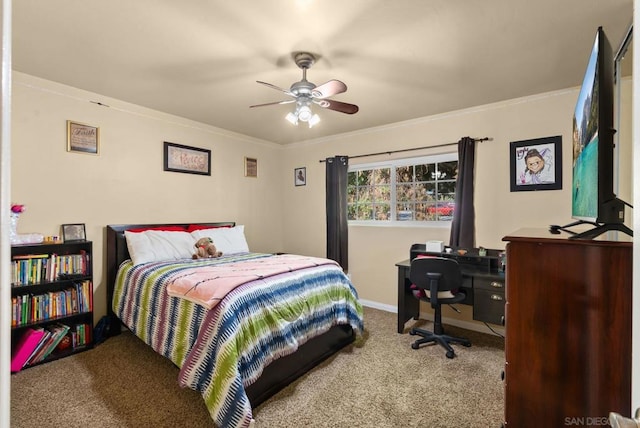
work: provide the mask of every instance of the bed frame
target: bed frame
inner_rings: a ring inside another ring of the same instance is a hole
[[[355,334],[349,325],[339,325],[333,327],[327,332],[308,341],[293,354],[277,359],[265,368],[260,378],[245,390],[253,408],[255,408],[292,382],[312,369],[326,359],[354,341]],[[122,324],[113,311],[111,303],[112,301],[117,271],[121,263],[130,258],[127,247],[124,232],[131,229],[150,228],[161,226],[182,226],[186,228],[190,224],[195,224],[203,226],[235,226],[235,222],[218,222],[214,223],[118,225],[110,225],[106,226],[107,260],[107,314],[109,318],[109,325],[108,330],[110,337],[121,333]]]

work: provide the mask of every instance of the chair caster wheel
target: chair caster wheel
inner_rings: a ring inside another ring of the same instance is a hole
[[[411,345],[412,349],[419,349],[419,345],[415,343],[412,343]]]
[[[454,358],[455,354],[453,351],[447,351],[446,356],[447,358],[452,359]]]
[[[413,336],[417,334],[412,328],[409,332],[410,335]]]
[[[473,345],[469,342],[465,343],[463,343],[463,346],[467,347],[471,347]]]

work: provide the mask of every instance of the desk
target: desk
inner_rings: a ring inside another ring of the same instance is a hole
[[[404,260],[395,264],[398,269],[398,296],[397,333],[403,333],[407,321],[411,319],[417,320],[419,316],[420,301],[414,297],[410,288],[411,283],[409,279],[410,261],[418,255],[424,255],[439,256],[456,259],[460,265],[463,277],[463,283],[462,287],[466,292],[466,299],[460,303],[473,306],[473,319],[503,326],[504,316],[504,306],[505,298],[504,293],[505,275],[498,267],[500,250],[488,250],[487,257],[480,257],[472,249],[464,256],[453,254],[426,252],[424,244],[415,244],[411,246],[410,259]]]

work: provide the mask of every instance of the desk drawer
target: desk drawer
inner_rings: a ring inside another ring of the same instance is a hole
[[[505,284],[504,278],[499,277],[497,278],[489,278],[475,277],[473,281],[473,286],[475,290],[481,289],[484,290],[498,292],[504,294]]]
[[[505,311],[505,304],[504,289],[490,290],[475,288],[474,293],[473,319],[476,320],[498,325],[502,325],[502,321]]]

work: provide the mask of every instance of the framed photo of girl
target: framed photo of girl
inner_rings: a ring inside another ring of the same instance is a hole
[[[510,142],[510,192],[523,191],[552,190],[562,189],[562,136],[554,136],[527,140]]]

